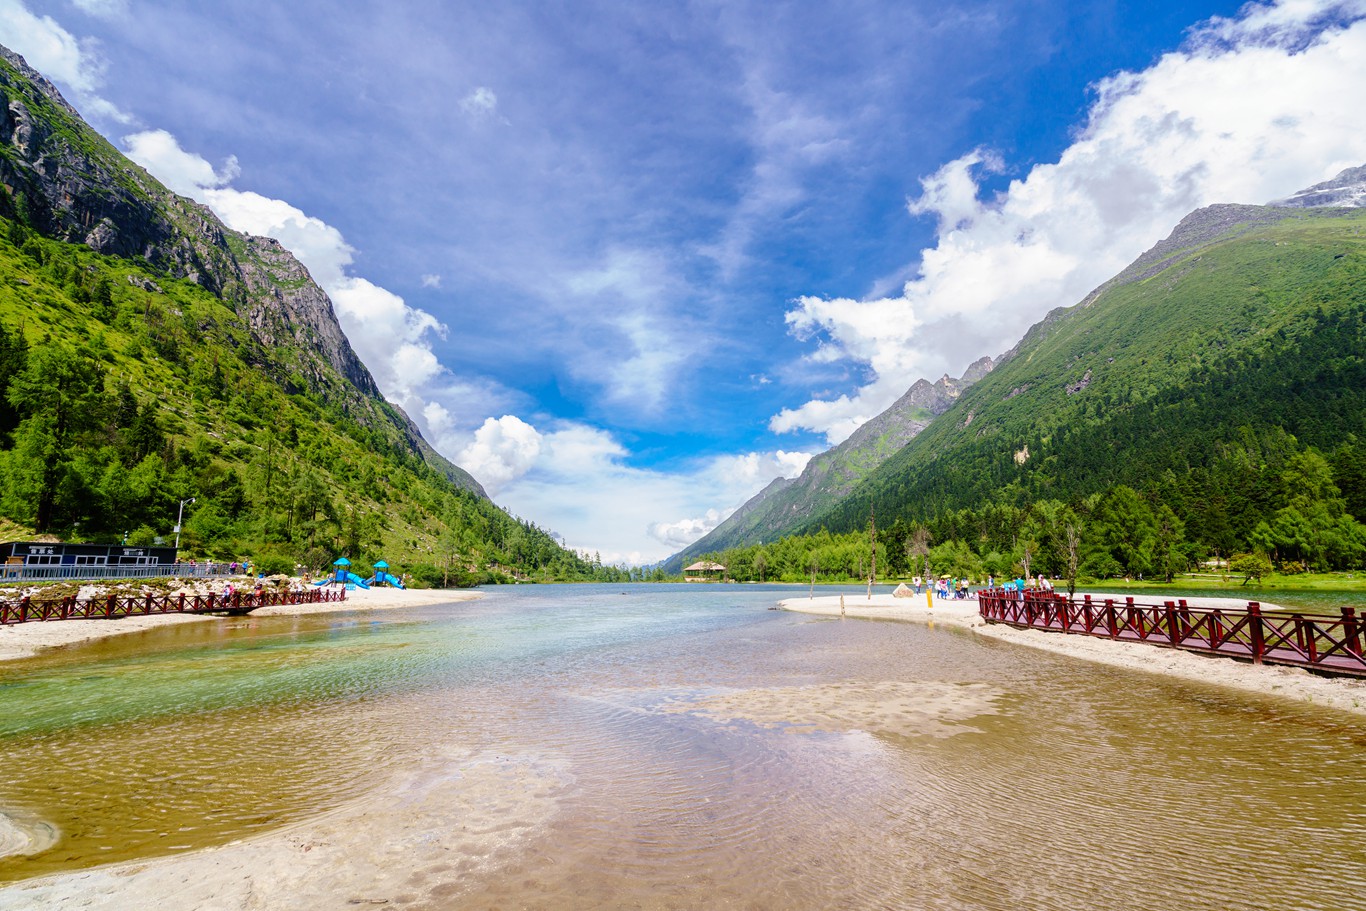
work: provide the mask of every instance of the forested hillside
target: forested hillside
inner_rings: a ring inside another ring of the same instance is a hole
[[[460,584],[498,578],[585,579],[621,576],[561,548],[550,534],[497,508],[473,479],[434,452],[403,413],[384,401],[337,324],[330,302],[297,260],[274,241],[230,232],[205,208],[169,192],[87,127],[51,86],[14,55],[0,48],[0,516],[12,523],[5,537],[50,534],[72,540],[168,541],[183,504],[182,550],[187,557],[255,557],[261,565],[323,567],[345,554],[362,567],[379,558],[429,584]]]
[[[1366,529],[1353,518],[1366,515],[1366,212],[1359,209],[1280,209],[1264,207],[1216,207],[1193,214],[1170,238],[1098,294],[1036,326],[1009,360],[983,379],[841,503],[796,530],[803,535],[865,529],[872,507],[885,531],[888,559],[896,560],[917,527],[925,527],[934,547],[955,542],[979,559],[1033,548],[1040,568],[1058,574],[1065,566],[1067,525],[1080,534],[1080,558],[1094,574],[1168,574],[1208,555],[1260,552],[1288,566],[1359,567],[1366,556]]]

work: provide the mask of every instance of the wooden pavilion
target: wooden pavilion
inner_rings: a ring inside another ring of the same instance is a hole
[[[685,582],[716,582],[723,581],[726,567],[718,563],[709,561],[700,561],[684,568]]]

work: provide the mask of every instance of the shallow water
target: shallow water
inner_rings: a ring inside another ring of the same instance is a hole
[[[942,628],[812,617],[765,610],[796,591],[755,587],[563,586],[494,591],[483,601],[375,614],[253,619],[173,626],[0,668],[0,803],[23,825],[47,825],[57,843],[33,855],[0,859],[0,876],[8,880],[221,844],[317,814],[387,786],[396,771],[421,770],[439,748],[541,756],[558,771],[553,812],[517,856],[445,884],[453,907],[1366,908],[1366,724],[1351,716],[1094,665]]]

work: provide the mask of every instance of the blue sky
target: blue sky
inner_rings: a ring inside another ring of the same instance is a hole
[[[1366,3],[1300,0],[1245,6],[1235,3],[639,3],[243,2],[212,4],[103,0],[0,0],[0,40],[54,80],[94,126],[178,192],[206,201],[234,228],[275,236],[296,252],[333,298],[341,322],[388,397],[407,409],[437,448],[474,473],[507,508],[610,560],[656,561],[692,541],[779,474],[792,475],[923,376],[958,375],[977,357],[1002,353],[1051,308],[1071,304],[1167,233],[1187,210],[1213,202],[1266,202],[1366,161],[1358,110],[1366,83]]]

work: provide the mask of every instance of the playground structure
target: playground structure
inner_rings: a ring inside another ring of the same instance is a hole
[[[336,584],[353,591],[359,588],[369,590],[369,583],[355,574],[349,571],[350,562],[347,558],[343,557],[333,562],[335,573],[313,584],[319,587],[332,584]]]
[[[369,579],[365,580],[366,587],[373,585],[386,585],[400,589],[405,588],[400,578],[393,575],[388,572],[388,565],[386,561],[380,560],[374,564],[375,574]]]
[[[315,586],[337,585],[344,586],[347,590],[368,589],[375,585],[386,585],[400,589],[405,588],[400,578],[388,572],[388,563],[382,560],[378,561],[374,564],[375,573],[368,579],[363,579],[349,570],[351,563],[347,558],[343,557],[333,562],[334,573],[314,583]]]

